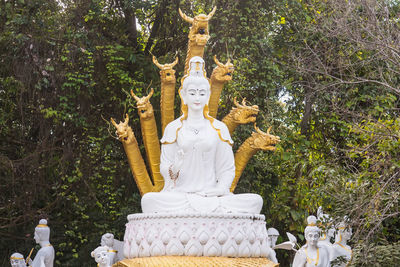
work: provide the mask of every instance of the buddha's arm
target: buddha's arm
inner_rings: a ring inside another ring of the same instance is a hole
[[[228,193],[233,180],[235,175],[235,170],[234,157],[233,153],[232,148],[227,142],[221,142],[218,142],[215,159],[216,161],[215,167],[216,177],[218,181],[218,188],[222,189]]]
[[[171,185],[172,181],[170,178],[169,171],[170,166],[174,163],[174,157],[178,150],[178,147],[176,143],[177,142],[170,144],[163,144],[161,147],[160,171],[160,172],[164,179],[165,184],[164,188],[168,188]]]

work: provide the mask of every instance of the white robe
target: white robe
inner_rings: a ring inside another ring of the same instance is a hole
[[[164,178],[165,184],[162,192],[153,192],[145,194],[142,198],[142,209],[144,213],[157,212],[177,212],[182,211],[255,213],[253,214],[258,214],[262,207],[263,200],[259,195],[253,194],[245,194],[233,195],[229,190],[235,175],[235,170],[234,157],[231,145],[233,143],[226,125],[218,120],[214,120],[213,125],[208,120],[205,125],[196,135],[195,130],[186,125],[186,121],[181,122],[179,118],[169,124],[166,127],[163,138],[161,140],[162,144],[160,171]],[[178,177],[175,182],[170,179],[169,170],[170,166],[174,163],[175,155],[181,148],[184,152],[184,161]],[[206,192],[219,188],[224,192],[224,196],[206,196]]]

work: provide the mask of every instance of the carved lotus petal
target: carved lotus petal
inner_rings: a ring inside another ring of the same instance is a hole
[[[175,238],[173,239],[172,239],[170,243],[166,246],[166,254],[169,255],[174,255],[179,256],[183,255],[184,251],[184,248],[182,244]]]
[[[151,256],[163,256],[165,253],[165,249],[164,245],[160,242],[153,242],[155,243],[151,246],[150,251]]]
[[[222,231],[218,234],[217,239],[219,243],[219,244],[223,245],[227,240],[228,238],[228,234],[224,231]]]
[[[257,239],[252,246],[251,249],[251,257],[260,257],[261,255],[261,245],[259,241]]]
[[[167,231],[163,232],[161,235],[161,239],[165,246],[166,245],[167,245],[171,239],[171,234]]]
[[[149,246],[146,240],[143,240],[139,246],[139,251],[138,256],[141,257],[146,257],[150,256],[150,251]]]
[[[235,236],[234,239],[235,237],[235,241],[238,245],[241,244],[244,239],[244,233],[243,235],[242,231],[238,231]]]
[[[221,254],[221,248],[219,246],[211,245],[211,246],[207,248],[205,252],[205,256],[213,257],[218,256]]]
[[[253,244],[254,243],[256,239],[256,235],[255,235],[254,231],[249,231],[248,235],[248,239],[250,243],[251,244]]]
[[[210,238],[208,234],[204,231],[202,231],[199,236],[198,238],[200,243],[203,245],[205,245],[209,239]]]
[[[137,245],[140,245],[141,242],[144,238],[143,232],[140,230],[139,230],[136,235],[136,238],[135,238]]]
[[[238,256],[241,257],[250,257],[251,255],[251,250],[248,244],[248,242],[244,241],[246,242],[242,242],[239,247],[239,251]]]
[[[183,244],[185,245],[190,239],[190,235],[185,231],[182,231],[179,236],[179,239],[182,243]]]

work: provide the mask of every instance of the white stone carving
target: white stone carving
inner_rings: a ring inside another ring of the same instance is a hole
[[[262,215],[240,214],[190,213],[144,213],[142,214],[133,214],[129,215],[124,240],[124,256],[128,258],[169,255],[186,256],[207,256],[211,257],[218,256],[241,257],[270,257],[272,251],[268,244],[268,237],[265,225],[265,217]]]
[[[35,242],[41,246],[41,247],[35,256],[31,264],[32,267],[53,267],[54,258],[55,256],[55,252],[53,247],[50,243],[49,241],[50,235],[50,229],[47,224],[47,220],[43,219],[41,219],[35,229],[34,236]]]
[[[346,266],[351,259],[352,255],[352,250],[351,248],[347,243],[350,239],[352,235],[352,229],[344,222],[342,222],[338,224],[336,238],[334,245],[333,243],[333,253],[332,260],[336,260],[337,261],[335,266],[343,267]]]
[[[98,264],[98,267],[111,267],[112,265],[110,255],[108,252],[109,248],[106,246],[100,246],[95,249],[95,250],[91,252],[91,255],[95,260]]]
[[[26,267],[25,259],[24,259],[23,255],[17,252],[14,252],[10,257],[10,263],[12,267]]]

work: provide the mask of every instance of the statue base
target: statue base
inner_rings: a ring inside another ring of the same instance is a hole
[[[180,256],[161,256],[159,257],[147,257],[143,258],[127,259],[119,262],[113,265],[113,267],[124,267],[149,266],[147,267],[155,266],[159,267],[170,266],[176,267],[197,266],[201,267],[208,266],[218,267],[219,266],[223,267],[227,266],[238,267],[276,267],[280,265],[265,258],[239,258],[217,257],[202,257]]]
[[[261,262],[270,255],[271,251],[268,245],[268,238],[264,215],[223,213],[185,213],[145,213],[128,215],[128,221],[126,228],[124,239],[124,248],[123,252],[126,259],[142,260],[151,262],[153,259],[139,259],[146,257],[171,256],[197,256],[196,260],[202,261],[203,257],[224,257],[247,258],[257,258]],[[177,257],[176,259],[180,261],[185,261],[186,257]],[[167,258],[171,260],[176,258]]]

